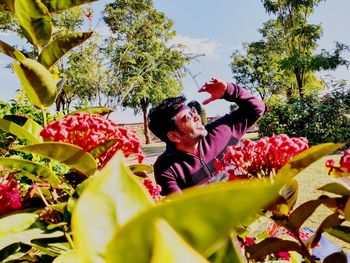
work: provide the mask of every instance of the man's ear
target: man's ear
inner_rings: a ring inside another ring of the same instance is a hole
[[[180,142],[180,137],[178,132],[174,130],[173,131],[169,131],[167,134],[168,139],[173,142],[176,143]]]

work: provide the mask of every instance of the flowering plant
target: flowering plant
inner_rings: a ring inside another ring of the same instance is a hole
[[[297,138],[290,138],[286,135],[283,134],[279,135],[275,135],[271,137],[263,137],[259,140],[255,142],[247,139],[242,141],[242,145],[229,146],[223,158],[214,162],[214,166],[218,172],[227,172],[229,176],[229,180],[243,179],[248,178],[273,178],[284,165],[295,156],[307,149],[308,149],[308,143],[307,139],[303,137]]]

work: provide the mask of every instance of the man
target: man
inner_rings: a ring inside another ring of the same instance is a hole
[[[232,112],[209,124],[204,127],[197,112],[185,104],[185,97],[181,96],[167,99],[163,101],[160,105],[150,110],[148,120],[150,130],[159,138],[166,143],[166,151],[160,155],[154,165],[154,173],[156,181],[162,188],[161,195],[167,195],[174,192],[180,192],[184,189],[196,185],[205,184],[217,180],[215,176],[214,160],[222,158],[228,146],[237,144],[246,132],[262,115],[264,111],[264,104],[247,90],[235,84],[229,84],[216,78],[212,78],[212,80],[204,85],[198,92],[207,92],[212,96],[203,102],[204,105],[218,99],[224,99],[231,102],[235,102],[239,107],[236,111]]]

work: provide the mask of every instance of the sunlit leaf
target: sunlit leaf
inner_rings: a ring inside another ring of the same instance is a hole
[[[56,176],[57,175],[51,171],[47,166],[27,160],[17,159],[14,158],[0,157],[0,165],[1,165],[9,170],[14,172],[19,171],[24,171],[26,175],[27,173],[29,177],[29,178],[35,181],[40,182],[45,181],[56,187],[60,181],[60,179]]]
[[[51,15],[45,5],[41,1],[33,0],[23,0],[19,1],[15,1],[15,14],[22,29],[28,41],[37,47],[43,47],[49,42],[51,38],[52,28],[51,19],[52,21]]]
[[[311,164],[324,156],[328,155],[343,146],[345,145],[343,144],[324,143],[319,145],[313,146],[295,157],[284,166],[277,174],[275,180],[283,183],[287,182],[298,174],[306,168]]]
[[[42,139],[40,135],[41,130],[42,132],[43,127],[39,124],[33,120],[29,118],[23,116],[11,115],[5,115],[3,118],[5,119],[13,122],[20,126],[36,137],[38,141],[41,141]]]
[[[228,234],[233,227],[241,226],[241,223],[245,221],[247,217],[254,214],[274,200],[277,196],[281,186],[276,184],[272,185],[266,182],[249,180],[248,182],[231,182],[210,184],[203,187],[197,187],[188,189],[182,194],[176,194],[170,195],[167,199],[156,206],[133,218],[124,226],[115,233],[112,240],[109,244],[106,256],[107,261],[114,262],[147,262],[147,259],[151,257],[154,238],[152,230],[150,227],[157,218],[163,218],[195,249],[204,256],[208,256],[215,252],[219,244],[227,238]],[[134,254],[128,247],[132,246],[138,253]],[[142,239],[138,238],[142,235]]]
[[[129,220],[141,211],[152,205],[153,201],[141,184],[139,183],[123,161],[122,155],[118,152],[92,180],[93,180],[83,192],[77,204],[72,216],[72,227],[75,234],[75,240],[77,247],[81,252],[81,257],[82,261],[99,262],[105,252],[107,245],[113,236],[114,232]]]
[[[166,262],[168,263],[199,262],[209,262],[207,260],[184,241],[182,237],[177,234],[166,221],[158,219],[160,220],[156,220],[154,244],[153,253],[150,263],[162,263]]]
[[[350,227],[348,226],[337,226],[333,227],[330,228],[326,229],[325,228],[325,233],[326,232],[331,235],[336,237],[346,242],[350,243]]]
[[[70,50],[75,47],[79,45],[89,38],[92,34],[94,32],[87,32],[83,33],[72,33],[58,38],[53,41],[43,49],[39,56],[38,61],[39,62],[47,68],[49,68],[53,65],[65,54]]]
[[[79,252],[76,250],[74,249],[62,254],[54,259],[53,263],[73,263],[71,262],[77,263],[81,262],[79,256]]]
[[[55,12],[60,11],[71,8],[72,7],[88,3],[91,3],[96,1],[98,0],[42,0],[43,4],[47,7],[50,12]]]
[[[341,181],[337,181],[339,182],[335,182],[329,183],[317,189],[320,190],[326,191],[328,192],[343,196],[350,196],[350,187],[346,184],[341,183]],[[336,179],[340,179],[342,178],[338,178]]]
[[[114,110],[108,107],[89,107],[87,108],[83,108],[78,110],[71,113],[72,114],[79,112],[85,113],[94,114],[104,115],[112,113]]]
[[[100,144],[94,148],[89,151],[90,154],[95,158],[97,158],[105,152],[111,147],[116,144],[119,140],[120,139],[109,139],[104,142],[105,143]]]
[[[26,229],[32,225],[36,220],[38,218],[38,214],[26,213],[17,213],[19,214],[15,214],[7,216],[6,216],[0,219],[0,238],[2,238],[8,235],[18,233]]]
[[[4,42],[0,40],[0,52],[1,52],[14,59],[20,62],[24,60],[26,58],[23,53],[11,46]]]
[[[87,176],[93,175],[96,171],[97,167],[95,159],[90,154],[86,152],[81,148],[72,144],[56,142],[47,142],[43,143],[24,146],[16,147],[12,149],[19,151],[32,153],[40,155],[63,163],[83,174]]]
[[[14,69],[18,76],[23,86],[25,91],[28,98],[32,104],[39,108],[46,108],[51,106],[54,102],[57,96],[57,92],[56,81],[50,73],[44,66],[37,62],[31,59],[25,59],[20,64],[14,63]]]
[[[18,125],[15,123],[11,121],[4,119],[0,119],[0,129],[1,129],[6,132],[10,133],[21,139],[25,139],[33,143],[40,143],[41,141],[41,137],[34,133],[32,133],[30,128]]]
[[[249,258],[254,259],[259,259],[264,258],[268,255],[275,253],[289,251],[295,251],[305,256],[305,253],[299,244],[293,241],[288,240],[284,240],[277,238],[267,238],[262,241],[257,244],[256,244],[246,247],[246,251],[249,255]]]

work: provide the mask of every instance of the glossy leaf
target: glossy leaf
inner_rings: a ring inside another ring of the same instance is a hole
[[[25,129],[36,137],[37,137],[40,142],[41,140],[40,132],[42,131],[43,127],[39,124],[33,120],[29,118],[23,116],[11,115],[5,115],[3,118],[5,119],[13,122]]]
[[[215,252],[219,244],[226,239],[228,234],[232,228],[240,226],[245,221],[248,216],[253,215],[276,198],[281,186],[276,184],[272,185],[266,182],[249,180],[248,182],[230,182],[210,184],[203,187],[197,187],[184,191],[183,194],[175,194],[171,195],[164,201],[144,213],[133,218],[124,226],[115,233],[112,240],[109,244],[106,256],[107,261],[112,262],[147,262],[147,258],[151,257],[154,238],[153,233],[149,226],[158,218],[163,218],[195,249],[204,256],[208,256]],[[129,248],[131,246],[139,252],[135,254]],[[138,238],[142,235],[142,239]]]
[[[33,0],[23,0],[19,1],[15,1],[15,14],[22,29],[28,41],[37,47],[43,47],[48,44],[51,38],[52,31],[51,16],[47,8],[41,1]]]
[[[41,141],[41,137],[40,137],[36,134],[31,132],[32,129],[27,127],[31,125],[29,123],[26,127],[18,125],[17,124],[11,121],[4,119],[0,119],[0,129],[4,131],[12,134],[21,139],[25,139],[33,143],[40,143]]]
[[[23,53],[11,46],[4,42],[0,40],[0,52],[1,52],[10,57],[20,62],[24,60],[26,58]]]
[[[6,216],[0,219],[0,238],[4,238],[8,235],[18,233],[28,228],[29,227],[37,220],[38,216],[37,214],[29,213],[17,213],[19,214],[15,214],[7,216]]]
[[[120,139],[109,139],[104,142],[105,143],[100,144],[94,148],[89,151],[90,154],[95,158],[97,158],[105,152],[111,147],[116,144],[119,140]]]
[[[84,33],[74,33],[66,35],[63,36],[58,38],[53,41],[43,49],[39,56],[38,61],[40,63],[48,69],[53,65],[63,56],[70,50],[75,47],[79,45],[89,38],[92,34],[94,32],[86,32]]]
[[[85,113],[94,114],[104,115],[112,113],[114,110],[108,107],[89,107],[87,108],[83,108],[78,110],[71,113],[72,114],[79,112]]]
[[[72,7],[88,3],[91,3],[96,1],[98,0],[42,0],[43,4],[47,7],[50,12],[56,12],[71,8]]]
[[[348,226],[337,226],[333,227],[325,229],[325,232],[346,242],[350,243],[350,227]]]
[[[79,256],[79,252],[76,250],[74,249],[62,254],[54,259],[53,263],[70,263],[72,262],[77,263],[81,262]]]
[[[340,181],[329,183],[317,189],[320,190],[326,191],[328,192],[343,196],[350,196],[350,188],[348,185],[344,184],[339,180]],[[339,179],[343,179],[341,178],[336,178]]]
[[[149,172],[153,170],[153,167],[151,165],[143,164],[132,164],[134,165],[129,165],[130,170],[134,173],[143,172]]]
[[[27,173],[29,178],[37,182],[47,181],[49,183],[55,187],[57,187],[60,180],[48,167],[38,163],[33,162],[28,160],[24,160],[12,158],[8,158],[0,157],[0,165],[1,165],[11,171],[24,171],[26,175]]]
[[[57,96],[57,92],[56,81],[50,73],[44,66],[37,62],[31,59],[25,59],[20,64],[14,63],[14,69],[18,76],[23,86],[28,98],[32,104],[39,108],[46,108],[51,106],[54,102]]]
[[[107,245],[113,236],[114,232],[129,220],[141,211],[151,206],[154,202],[148,194],[143,186],[137,181],[135,177],[123,162],[122,154],[118,153],[106,165],[92,180],[93,180],[83,192],[77,204],[72,216],[72,228],[75,235],[75,240],[77,247],[81,252],[81,261],[99,262],[105,252]]]
[[[276,175],[275,180],[282,183],[286,183],[302,171],[311,164],[319,159],[324,156],[328,155],[343,146],[345,145],[343,144],[324,143],[319,145],[314,146],[301,153],[295,157],[284,166]]]
[[[151,263],[162,263],[166,262],[168,263],[199,262],[209,262],[207,260],[184,241],[182,237],[177,234],[166,221],[158,219],[155,223],[155,236],[153,252]]]
[[[36,144],[25,146],[18,147],[12,148],[15,150],[37,154],[63,163],[76,170],[82,174],[88,176],[92,175],[97,171],[97,166],[93,156],[86,152],[81,148],[72,144],[56,142],[46,142],[44,143]]]
[[[259,259],[264,258],[268,255],[275,253],[286,251],[295,251],[305,256],[305,254],[299,244],[293,241],[288,240],[284,240],[277,238],[267,238],[257,244],[250,246],[246,247],[246,251],[251,259]]]

